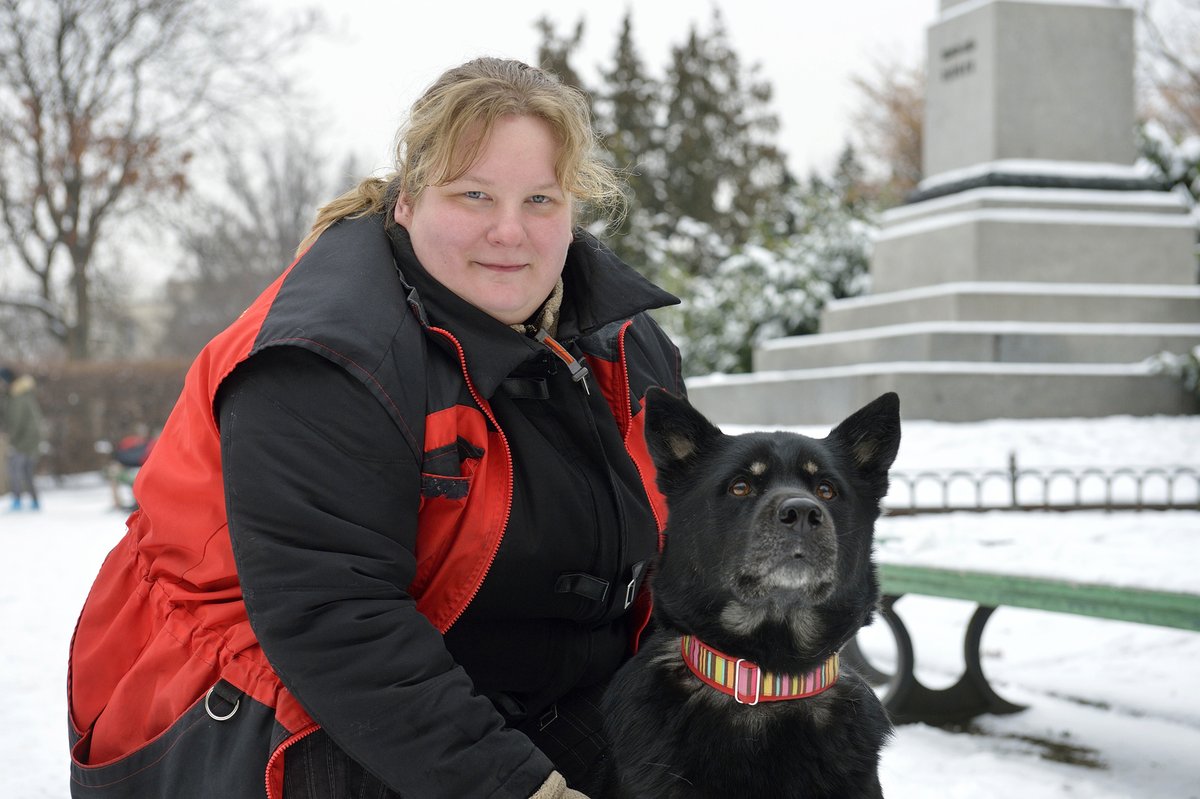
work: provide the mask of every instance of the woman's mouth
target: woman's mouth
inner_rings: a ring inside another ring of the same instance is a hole
[[[478,266],[490,271],[503,272],[515,272],[525,268],[526,263],[504,263],[482,262],[476,262]]]

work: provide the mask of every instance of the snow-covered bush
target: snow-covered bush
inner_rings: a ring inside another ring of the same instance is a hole
[[[655,314],[680,347],[686,375],[749,371],[753,349],[767,339],[817,332],[820,311],[829,300],[858,295],[866,289],[871,237],[875,229],[862,210],[845,208],[835,189],[814,178],[806,187],[796,187],[786,203],[786,220],[772,220],[762,225],[748,243],[732,249],[706,225],[684,218],[656,249],[666,263],[657,276],[664,287],[682,297],[682,305]]]
[[[1151,369],[1156,373],[1169,375],[1181,381],[1185,389],[1200,399],[1200,344],[1188,352],[1182,353],[1163,352],[1153,357],[1149,361]]]
[[[1158,121],[1150,120],[1139,129],[1138,146],[1143,163],[1147,165],[1170,186],[1185,192],[1194,205],[1200,198],[1200,135],[1191,135],[1177,141]]]

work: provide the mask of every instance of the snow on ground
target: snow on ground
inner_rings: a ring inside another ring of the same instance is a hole
[[[1200,671],[1200,633],[1002,607],[990,618],[983,640],[984,669],[999,693],[1029,709],[1015,715],[985,717],[956,732],[918,724],[901,727],[883,754],[882,777],[887,799],[979,799],[1065,797],[1096,799],[1200,799]],[[77,613],[103,557],[123,533],[124,514],[111,509],[111,494],[95,477],[85,477],[46,490],[42,513],[0,514],[0,540],[8,566],[0,586],[0,632],[6,644],[0,670],[0,798],[41,799],[68,796],[65,691],[67,648]],[[973,513],[885,518],[880,525],[882,556],[912,562],[968,562],[983,552],[1006,552],[1001,568],[1036,573],[1066,569],[1200,594],[1200,510],[1143,513]],[[973,424],[907,422],[897,469],[1004,468],[1012,450],[1024,466],[1200,465],[1200,418],[1113,419],[996,421]],[[909,595],[896,604],[913,637],[920,680],[932,689],[952,684],[962,669],[961,638],[972,608],[968,603]],[[890,640],[875,626],[864,635],[864,649],[886,660]],[[1020,560],[1009,545],[1027,538],[1040,542],[1037,559]],[[796,428],[813,436],[826,430]]]
[[[43,492],[42,513],[0,513],[0,555],[8,565],[0,585],[0,637],[5,643],[0,668],[0,796],[13,799],[58,799],[69,795],[67,762],[68,740],[65,693],[68,646],[76,618],[102,560],[123,534],[125,514],[112,509],[112,493],[96,478],[83,484]]]
[[[972,571],[993,572],[1186,593],[1200,593],[1196,567],[1200,565],[1200,513],[1177,511],[1149,511],[1141,513],[1108,513],[1097,511],[1029,514],[995,511],[981,514],[920,515],[884,518],[877,527],[877,550],[880,561],[935,567],[959,568]]]

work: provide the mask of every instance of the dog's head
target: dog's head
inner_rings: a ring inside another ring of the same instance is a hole
[[[772,630],[788,636],[790,643],[819,650],[832,638],[845,638],[869,619],[880,593],[871,557],[874,525],[888,484],[887,472],[898,451],[900,436],[899,402],[896,393],[885,394],[847,418],[822,440],[788,432],[725,435],[685,400],[659,389],[647,395],[646,439],[669,510],[666,544],[655,575],[654,593],[657,610],[672,626],[701,636],[715,646],[739,638],[766,639]]]

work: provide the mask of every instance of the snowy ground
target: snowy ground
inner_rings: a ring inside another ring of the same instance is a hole
[[[1013,716],[981,718],[963,732],[919,725],[903,726],[883,754],[882,777],[888,799],[1051,797],[1200,799],[1200,633],[1006,608],[994,613],[984,637],[984,668],[1001,694],[1030,708]],[[67,796],[65,696],[66,651],[75,618],[102,558],[123,532],[124,514],[111,510],[111,494],[95,479],[46,490],[42,514],[0,514],[0,538],[8,564],[0,589],[0,635],[5,643],[0,676],[0,798],[33,799]],[[881,556],[903,562],[949,562],[978,565],[995,556],[997,568],[1042,573],[1075,573],[1200,593],[1200,510],[1151,513],[998,513],[886,518],[880,522]],[[1200,418],[1026,421],[971,424],[906,423],[898,468],[1002,468],[1013,449],[1025,466],[1200,464]],[[914,638],[920,679],[931,688],[953,683],[961,669],[961,635],[972,607],[965,603],[908,596],[897,605]],[[1029,539],[1039,542],[1036,560],[1016,559],[1013,544]],[[867,650],[886,652],[887,639],[869,630]]]

